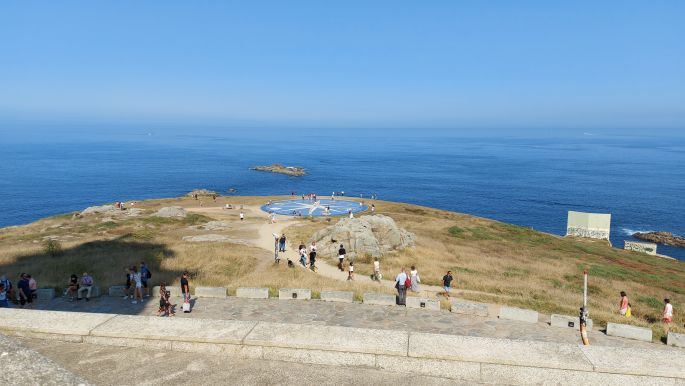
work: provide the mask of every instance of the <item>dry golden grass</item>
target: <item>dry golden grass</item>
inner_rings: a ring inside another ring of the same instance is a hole
[[[377,213],[390,216],[401,226],[416,234],[417,246],[383,256],[381,264],[386,277],[405,266],[417,265],[424,284],[440,285],[441,278],[447,270],[453,270],[457,288],[477,291],[462,296],[473,300],[531,308],[541,312],[576,315],[582,300],[582,270],[590,270],[590,314],[597,325],[613,321],[653,327],[656,338],[664,334],[660,321],[663,297],[670,297],[676,312],[672,331],[684,331],[682,309],[685,305],[685,263],[611,248],[600,242],[567,239],[481,218],[412,205],[376,201]],[[200,202],[189,198],[175,198],[140,202],[137,206],[146,210],[146,216],[108,220],[102,215],[73,220],[70,215],[56,216],[23,226],[0,229],[0,272],[15,280],[20,272],[29,272],[37,278],[40,286],[63,287],[71,273],[91,272],[100,286],[120,285],[124,280],[123,268],[144,260],[152,267],[154,285],[162,281],[178,285],[180,273],[185,270],[191,271],[191,285],[226,286],[232,293],[238,286],[266,286],[274,292],[283,287],[311,288],[315,296],[323,289],[351,290],[359,300],[363,292],[391,292],[391,289],[372,283],[344,282],[327,278],[298,268],[288,269],[284,264],[274,265],[270,252],[253,246],[224,243],[190,243],[181,241],[182,236],[206,233],[226,234],[233,239],[254,239],[265,216],[257,217],[258,206],[270,199],[281,199],[285,197],[219,197],[216,202],[205,198],[203,206],[245,205],[247,217],[243,223],[238,221],[239,210],[221,211],[220,215],[192,214],[182,220],[153,218],[148,215],[164,206],[179,205],[189,208],[200,208]],[[313,233],[337,220],[303,218],[286,230],[291,244],[296,247],[301,241],[308,243]],[[628,321],[617,314],[618,294],[622,289],[628,292],[635,317]],[[214,219],[241,224],[222,231],[205,231],[189,227]],[[47,236],[60,238],[63,254],[52,258],[42,248]],[[358,258],[355,265],[357,275],[371,274],[371,259]],[[334,263],[335,256],[319,256]]]

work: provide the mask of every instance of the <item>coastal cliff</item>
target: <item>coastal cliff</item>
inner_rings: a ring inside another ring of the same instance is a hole
[[[638,232],[631,235],[634,237],[641,240],[649,241],[654,243],[672,246],[683,248],[685,248],[685,238],[676,236],[669,232],[648,232],[644,233]]]
[[[306,174],[304,168],[300,167],[289,166],[285,166],[280,164],[273,164],[269,166],[257,166],[251,169],[258,171],[266,172],[277,173],[293,176],[303,176]]]

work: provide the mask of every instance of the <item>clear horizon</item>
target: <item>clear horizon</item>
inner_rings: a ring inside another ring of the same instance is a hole
[[[540,1],[506,2],[348,2],[337,4],[310,1],[243,3],[124,2],[95,4],[83,1],[60,3],[41,1],[5,4],[0,15],[0,44],[4,50],[0,68],[0,130],[11,131],[13,127],[90,124],[94,129],[109,124],[152,125],[162,130],[175,125],[234,127],[379,128],[428,128],[462,131],[489,129],[573,131],[662,129],[676,134],[685,127],[685,27],[681,20],[685,4],[676,0],[651,3],[628,1],[553,3]]]

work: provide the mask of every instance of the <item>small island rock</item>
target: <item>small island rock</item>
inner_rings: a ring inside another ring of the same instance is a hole
[[[301,167],[290,166],[286,166],[279,164],[273,164],[269,166],[257,166],[253,168],[253,170],[267,172],[278,173],[287,175],[292,176],[301,176],[305,175],[305,169]]]
[[[685,248],[685,238],[674,235],[669,232],[646,232],[644,233],[638,232],[631,235],[634,237],[641,240],[649,241],[654,243],[673,246],[678,247]]]

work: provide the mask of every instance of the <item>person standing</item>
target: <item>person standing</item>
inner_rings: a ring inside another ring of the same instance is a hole
[[[410,272],[411,284],[410,290],[415,293],[419,292],[419,288],[420,278],[416,269],[413,265]]]
[[[668,335],[670,328],[670,324],[672,323],[673,315],[673,307],[671,303],[669,298],[667,298],[663,300],[665,304],[663,312],[663,320],[662,318],[664,325],[665,335]]]
[[[183,306],[183,311],[186,312],[190,312],[190,301],[189,278],[189,273],[186,271],[184,271],[181,278],[181,289],[183,296],[184,301]]]
[[[240,213],[240,221],[243,221],[244,219],[244,213],[242,210]]]
[[[398,300],[397,305],[406,305],[406,283],[408,278],[406,272],[406,268],[402,267],[401,271],[396,277],[396,282],[395,287],[398,291]]]
[[[348,281],[354,280],[354,268],[352,260],[349,264],[348,273]]]
[[[149,278],[150,280],[152,276],[151,272],[143,260],[140,263],[140,269],[141,279],[143,291],[143,296],[148,297],[150,296],[149,291],[148,284]]]
[[[338,268],[343,272],[344,272],[343,263],[345,258],[346,252],[345,248],[344,248],[343,244],[340,244],[340,247],[338,251],[338,257],[339,261]]]
[[[68,288],[67,293],[66,295],[70,297],[69,302],[73,302],[75,297],[77,296],[79,287],[78,278],[74,273],[70,277],[67,288]]]
[[[82,276],[80,281],[80,285],[77,291],[77,300],[81,300],[82,292],[86,292],[85,301],[89,301],[93,284],[93,278],[85,271]]]
[[[12,299],[13,291],[13,286],[11,281],[4,275],[3,275],[1,276],[0,277],[0,283],[4,286],[6,293],[7,299]]]
[[[300,262],[304,268],[305,267],[306,269],[307,266],[307,252],[306,248],[304,244],[299,245]]]
[[[126,282],[124,290],[124,294],[123,299],[133,299],[132,280],[132,273],[129,267],[125,269],[126,278]]]
[[[630,317],[629,312],[628,314],[629,308],[629,300],[625,291],[621,291],[620,294],[621,297],[619,305],[619,313],[623,316]]]
[[[284,234],[283,233],[279,239],[279,251],[282,252],[286,252],[286,235]]]
[[[137,304],[139,299],[141,303],[143,302],[142,289],[142,278],[141,276],[142,272],[138,272],[137,268],[135,266],[131,267],[132,275],[132,282],[134,286],[134,298],[131,304]]]
[[[375,212],[375,206],[373,203],[371,206],[371,211],[373,215]]]
[[[311,270],[316,272],[315,262],[317,254],[317,249],[316,242],[314,241],[313,240],[309,248],[309,260],[310,268]]]
[[[375,257],[374,262],[374,274],[373,279],[380,282],[380,281],[382,277],[380,271],[380,265],[379,258],[377,257]]]
[[[17,284],[18,294],[20,305],[23,308],[27,303],[30,308],[32,303],[32,299],[30,287],[28,278],[26,273],[22,273],[19,280]]]
[[[447,271],[446,275],[444,275],[442,280],[443,288],[445,292],[445,296],[448,298],[450,297],[451,283],[453,280],[452,272],[451,271]]]
[[[36,299],[37,297],[37,283],[35,279],[29,274],[27,274],[27,277],[29,281],[29,287],[31,294],[30,294],[32,299]]]

